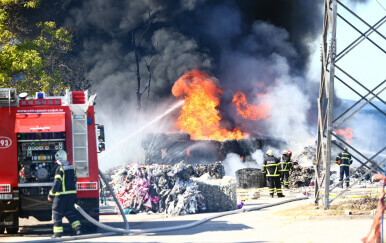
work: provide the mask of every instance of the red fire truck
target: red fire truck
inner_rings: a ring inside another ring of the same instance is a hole
[[[65,96],[55,96],[49,97],[42,93],[37,93],[31,98],[25,93],[17,94],[16,89],[0,88],[0,233],[17,233],[19,228],[19,218],[27,218],[32,216],[41,221],[51,221],[51,209],[52,203],[46,199],[53,182],[56,167],[55,154],[58,150],[63,149],[68,152],[68,160],[75,166],[77,173],[77,203],[98,221],[99,207],[99,185],[97,153],[104,150],[104,134],[103,125],[95,125],[94,108],[95,95],[89,97],[87,91],[72,91],[66,90]],[[96,231],[95,227],[84,220],[83,225],[87,227],[87,231]]]

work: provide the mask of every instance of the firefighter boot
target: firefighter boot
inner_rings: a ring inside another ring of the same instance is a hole
[[[50,237],[53,239],[61,238],[62,236],[62,234],[60,233],[55,233]]]
[[[274,197],[274,193],[270,193],[270,197],[273,198]]]
[[[283,186],[287,189],[289,189],[289,186],[287,185]]]
[[[82,234],[81,227],[79,226],[74,229],[76,235],[81,235]]]
[[[281,197],[285,197],[286,196],[281,193],[278,193],[278,197],[281,198]]]
[[[349,182],[346,182],[346,188],[349,188]]]

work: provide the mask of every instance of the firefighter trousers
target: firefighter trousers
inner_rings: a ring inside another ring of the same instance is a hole
[[[273,196],[275,192],[275,188],[276,189],[277,195],[280,196],[282,195],[282,193],[280,177],[278,176],[273,177],[267,176],[268,181],[269,191],[270,195]]]
[[[344,174],[345,176],[345,181],[347,185],[350,181],[349,176],[349,166],[340,166],[340,177],[339,182],[342,182],[343,180]]]
[[[281,171],[281,181],[282,185],[286,188],[289,188],[289,171]]]
[[[74,209],[74,205],[76,198],[76,194],[69,194],[65,195],[55,196],[54,200],[53,201],[52,214],[54,223],[53,232],[57,234],[58,233],[63,233],[63,228],[62,219],[64,216],[67,218],[71,225],[73,229],[79,229],[81,225],[81,224],[77,217],[75,207]]]

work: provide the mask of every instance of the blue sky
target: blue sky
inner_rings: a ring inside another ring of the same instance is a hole
[[[386,78],[386,54],[375,46],[368,40],[364,40],[357,46],[340,60],[336,64],[371,90]],[[348,7],[369,24],[373,25],[386,15],[386,0],[370,0],[365,3],[358,3],[354,4],[348,0],[342,0],[340,1]],[[358,32],[338,17],[337,24],[337,54],[341,51],[348,45],[361,35]],[[311,61],[312,79],[320,77],[320,48],[321,38],[315,42],[315,52]],[[335,78],[335,92],[340,98],[354,100],[361,98]],[[363,33],[369,29],[366,25],[359,20],[338,4],[338,13],[351,23]],[[336,70],[336,75],[342,79],[356,90],[364,96],[367,92],[339,70]],[[374,32],[369,37],[382,48],[386,50],[386,40]],[[382,34],[386,37],[386,22],[377,29]],[[386,99],[386,90],[380,94],[381,99]],[[379,92],[385,85],[375,91]]]

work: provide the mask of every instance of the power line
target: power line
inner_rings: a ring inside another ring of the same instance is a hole
[[[383,7],[383,5],[377,0],[376,0],[379,5],[386,11],[385,7]]]

